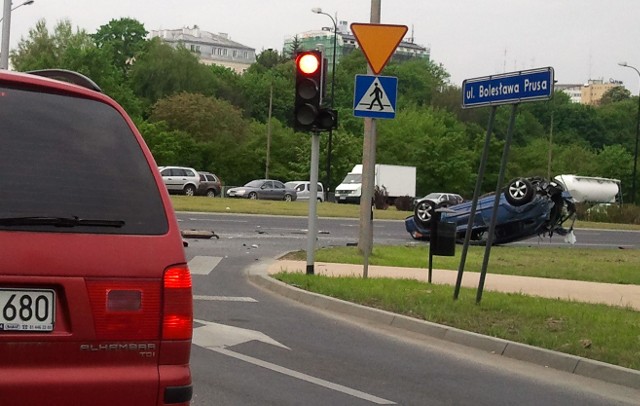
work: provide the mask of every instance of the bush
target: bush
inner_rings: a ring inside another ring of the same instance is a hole
[[[382,187],[376,186],[374,192],[374,205],[376,209],[380,209],[385,210],[387,209],[389,204],[388,204],[387,200],[388,196],[388,193],[385,187],[383,185]]]
[[[617,204],[612,204],[607,206],[603,205],[598,205],[576,204],[576,212],[578,220],[581,220],[595,222],[602,222],[622,224],[640,224],[640,206],[628,204],[619,205]]]
[[[394,204],[397,210],[402,211],[412,211],[413,209],[414,202],[414,198],[409,196],[402,196],[395,199]]]

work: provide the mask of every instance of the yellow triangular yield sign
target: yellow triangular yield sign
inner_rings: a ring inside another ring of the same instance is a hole
[[[374,74],[379,74],[382,70],[394,52],[408,30],[408,26],[400,25],[372,24],[356,23],[352,23],[350,27],[366,58]]]

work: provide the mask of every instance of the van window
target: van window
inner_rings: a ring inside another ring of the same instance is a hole
[[[0,218],[27,217],[57,217],[124,221],[123,227],[98,227],[6,226],[1,228],[10,230],[49,231],[75,233],[146,234],[156,235],[168,232],[168,224],[160,193],[152,171],[134,134],[122,116],[109,105],[93,100],[57,94],[50,94],[0,86],[0,122],[2,126],[0,149],[4,154],[0,162],[0,192]]]

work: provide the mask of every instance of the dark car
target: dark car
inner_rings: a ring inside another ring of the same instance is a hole
[[[568,233],[561,225],[575,214],[575,205],[573,199],[561,183],[547,180],[541,177],[531,177],[512,180],[500,195],[493,244],[503,244],[527,238],[534,235],[551,235],[555,233],[562,235]],[[414,239],[429,240],[431,224],[434,218],[435,210],[443,206],[429,200],[423,200],[415,207],[414,214],[405,219],[405,228]],[[487,233],[490,225],[495,195],[491,194],[479,198],[470,237],[471,244],[486,244]],[[468,201],[450,206],[441,212],[441,221],[456,223],[456,237],[460,242],[465,238],[472,202]]]
[[[227,192],[227,197],[232,197],[254,199],[263,199],[274,200],[295,201],[297,198],[297,194],[294,189],[286,187],[284,183],[278,180],[266,179],[260,179],[251,181],[240,187],[230,188]]]
[[[199,171],[199,183],[198,188],[196,192],[197,195],[202,195],[210,197],[216,197],[221,195],[222,183],[220,179],[214,174],[209,172],[205,172]]]
[[[190,361],[192,330],[192,284],[178,225],[167,190],[153,158],[142,137],[122,107],[101,92],[91,80],[69,71],[42,71],[29,74],[0,70],[0,149],[3,153],[0,181],[0,246],[2,261],[0,272],[0,395],[1,405],[188,405],[192,396]],[[43,76],[71,81],[75,84],[47,78]]]

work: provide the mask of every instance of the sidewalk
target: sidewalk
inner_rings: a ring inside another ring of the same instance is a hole
[[[552,279],[492,274],[486,275],[484,291],[491,291],[512,292],[541,297],[592,303],[599,303],[616,306],[628,306],[640,312],[640,286]],[[389,277],[422,280],[426,282],[428,278],[428,268],[408,268],[375,266],[369,265],[368,270],[368,276],[373,278],[378,277]],[[314,273],[318,275],[337,276],[352,276],[363,277],[363,265],[357,265],[315,262],[314,267]],[[269,275],[283,271],[294,272],[306,272],[306,262],[302,261],[280,260],[273,263],[268,269]],[[432,282],[436,284],[446,284],[454,286],[457,278],[457,271],[434,269],[432,275]],[[462,282],[462,286],[477,289],[480,276],[480,272],[471,272],[466,268]]]

